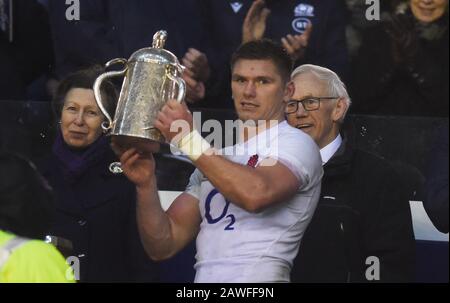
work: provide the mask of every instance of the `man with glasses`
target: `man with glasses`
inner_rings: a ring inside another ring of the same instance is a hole
[[[324,170],[321,196],[316,212],[303,240],[292,274],[292,282],[366,282],[370,281],[395,282],[411,281],[414,262],[414,238],[408,199],[399,177],[386,161],[354,147],[348,135],[341,130],[344,119],[351,103],[345,85],[335,73],[328,69],[312,65],[302,65],[293,72],[292,79],[296,87],[292,100],[286,103],[285,112],[289,124],[309,134],[319,146]]]

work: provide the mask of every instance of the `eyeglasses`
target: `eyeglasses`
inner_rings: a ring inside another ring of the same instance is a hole
[[[288,101],[285,108],[285,112],[286,114],[290,114],[294,113],[298,111],[298,104],[301,103],[305,111],[315,111],[320,109],[320,104],[321,100],[330,100],[339,99],[339,97],[308,97],[301,100],[292,100]]]

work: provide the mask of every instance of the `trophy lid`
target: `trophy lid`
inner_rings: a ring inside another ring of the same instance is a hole
[[[156,33],[153,37],[153,43],[152,47],[144,48],[139,50],[132,54],[129,60],[130,62],[134,61],[139,62],[145,62],[163,64],[170,64],[179,65],[179,62],[176,56],[172,53],[164,48],[165,43],[168,35],[166,31],[162,30]]]

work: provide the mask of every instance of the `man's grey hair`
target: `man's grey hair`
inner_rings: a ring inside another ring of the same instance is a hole
[[[291,79],[293,79],[299,75],[309,73],[315,76],[318,80],[323,82],[327,86],[329,97],[339,97],[343,99],[347,106],[346,112],[344,114],[341,122],[343,121],[349,109],[351,104],[351,100],[349,96],[345,85],[337,74],[330,69],[315,65],[306,64],[300,66],[295,69],[291,75]]]

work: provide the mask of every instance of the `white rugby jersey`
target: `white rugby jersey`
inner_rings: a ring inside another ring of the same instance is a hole
[[[314,141],[305,133],[291,126],[285,121],[246,142],[222,150],[226,157],[233,162],[247,165],[251,156],[259,164],[266,159],[275,159],[287,166],[301,181],[301,186],[293,199],[272,206],[259,213],[250,213],[226,200],[203,175],[198,169],[192,174],[186,192],[199,200],[202,219],[200,231],[197,238],[196,273],[195,282],[203,283],[276,282],[289,282],[292,263],[298,251],[301,239],[311,219],[319,199],[321,180],[323,173],[320,152]]]

